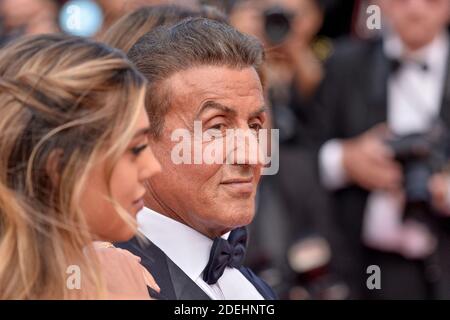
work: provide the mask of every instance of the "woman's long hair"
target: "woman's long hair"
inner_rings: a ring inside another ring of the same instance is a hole
[[[104,45],[89,40],[61,35],[43,35],[21,39],[0,51],[0,299],[69,298],[80,297],[77,290],[70,290],[66,284],[68,267],[75,264],[81,268],[83,277],[93,283],[95,289],[88,298],[101,298],[104,286],[95,266],[86,256],[86,247],[93,239],[79,204],[87,175],[94,162],[101,158],[106,160],[107,166],[105,179],[109,180],[115,164],[125,151],[131,141],[145,93],[145,80],[129,63],[121,53]],[[130,224],[132,219],[114,202],[120,215]]]

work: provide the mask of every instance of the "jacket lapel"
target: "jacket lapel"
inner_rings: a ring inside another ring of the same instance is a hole
[[[115,246],[127,250],[141,258],[141,263],[150,273],[154,278],[161,290],[159,293],[149,289],[150,296],[156,299],[176,299],[174,287],[168,268],[168,263],[166,255],[157,247],[153,243],[146,239],[142,240],[139,240],[135,237],[129,241],[115,244]]]
[[[384,53],[383,50],[382,39],[375,41],[372,62],[372,66],[363,72],[370,72],[371,74],[370,81],[368,81],[365,90],[368,97],[368,102],[367,123],[369,127],[387,121],[388,88],[388,81],[390,73],[390,64],[388,59]]]
[[[261,279],[253,273],[250,269],[245,267],[241,267],[239,270],[247,279],[249,282],[253,284],[253,285],[265,300],[277,300],[278,298],[274,291]]]
[[[168,269],[173,286],[175,294],[177,300],[210,300],[210,297],[193,281],[173,262],[167,257],[167,263]]]
[[[208,295],[189,278],[174,262],[169,259],[165,253],[149,240],[145,240],[141,241],[136,238],[127,242],[114,244],[118,247],[125,249],[138,256],[141,257],[141,264],[151,273],[161,290],[159,293],[150,288],[149,289],[150,296],[156,299],[167,300],[205,300],[210,299]]]

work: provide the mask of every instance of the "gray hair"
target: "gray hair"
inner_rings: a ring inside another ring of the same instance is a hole
[[[164,119],[170,107],[170,93],[162,83],[175,73],[199,66],[224,66],[239,69],[253,67],[263,82],[261,67],[264,60],[264,50],[261,44],[256,38],[241,33],[228,24],[204,18],[190,18],[182,21],[175,25],[158,28],[144,35],[133,45],[128,54],[129,59],[134,63],[137,68],[149,81],[146,99],[146,108],[151,121],[152,133],[154,137],[159,137],[164,126]]]

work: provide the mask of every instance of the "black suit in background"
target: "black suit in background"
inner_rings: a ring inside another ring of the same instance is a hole
[[[331,216],[344,242],[339,252],[334,253],[341,273],[351,286],[353,298],[367,297],[388,299],[393,298],[450,298],[450,283],[449,279],[450,269],[450,232],[448,219],[439,218],[430,213],[426,213],[434,227],[434,233],[440,239],[439,247],[435,255],[425,261],[413,261],[407,260],[398,255],[368,249],[362,243],[361,238],[363,215],[368,195],[367,191],[354,185],[332,192],[331,201],[333,211]],[[391,69],[391,64],[383,51],[382,40],[377,39],[364,42],[347,42],[337,47],[334,54],[327,63],[326,77],[318,92],[317,103],[309,115],[308,127],[302,129],[302,143],[307,144],[315,157],[313,161],[316,166],[316,179],[318,179],[318,152],[323,143],[334,138],[346,139],[356,137],[374,126],[387,121],[387,84]],[[380,265],[382,274],[382,291],[369,291],[366,287],[366,267],[372,264]],[[443,94],[440,116],[446,125],[450,127],[450,84],[447,70],[447,77]]]

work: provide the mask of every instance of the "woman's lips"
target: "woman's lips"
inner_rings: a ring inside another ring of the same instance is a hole
[[[133,202],[133,206],[136,210],[136,212],[137,212],[141,211],[144,207],[144,202],[143,198],[141,198]]]

